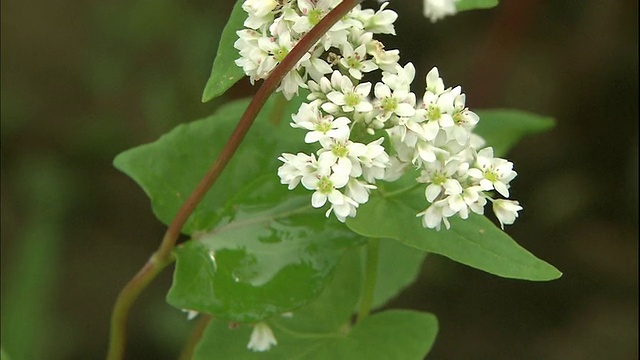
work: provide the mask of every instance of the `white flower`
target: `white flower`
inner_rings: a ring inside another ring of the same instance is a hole
[[[457,10],[455,4],[456,0],[424,0],[424,16],[430,19],[431,22],[435,22],[440,19],[444,18],[445,16],[452,15],[456,14]]]
[[[434,203],[425,210],[421,212],[416,215],[418,217],[422,216],[422,222],[424,227],[439,230],[443,222],[448,230],[450,228],[450,224],[446,216],[444,216],[443,211],[447,205],[446,200],[441,200]]]
[[[454,121],[452,115],[454,108],[454,94],[448,92],[444,92],[437,95],[429,91],[424,93],[422,108],[426,111],[420,112],[420,115],[424,116],[427,121],[423,122],[422,125],[424,132],[425,138],[430,141],[435,139],[440,129],[450,128],[454,126]]]
[[[249,14],[247,18],[244,22],[244,26],[253,29],[258,29],[263,27],[273,21],[273,16],[272,12],[277,5],[277,0],[246,0],[241,7]]]
[[[449,137],[455,139],[459,144],[464,145],[470,140],[471,132],[480,119],[476,114],[465,107],[466,95],[461,93],[461,88],[458,86],[447,93],[454,97],[453,102],[454,109],[452,115],[453,123],[456,125],[445,130],[447,131]]]
[[[376,83],[374,90],[374,93],[377,100],[376,103],[376,108],[381,111],[379,118],[383,122],[390,118],[393,114],[400,117],[412,117],[415,113],[415,95],[403,88],[392,91],[388,85],[383,83]]]
[[[354,79],[361,80],[363,72],[367,73],[377,69],[378,67],[373,60],[366,60],[366,48],[365,44],[358,46],[355,50],[349,43],[342,47],[343,56],[340,60],[340,65],[347,70]]]
[[[349,134],[349,129],[348,125],[351,121],[345,117],[334,118],[332,115],[323,115],[318,107],[319,102],[315,101],[310,104],[303,103],[300,108],[297,114],[291,115],[294,122],[290,125],[295,128],[302,128],[309,131],[305,137],[305,143],[324,142],[331,138],[348,138]]]
[[[486,191],[494,189],[507,199],[509,196],[509,182],[518,174],[512,170],[513,164],[506,160],[493,157],[493,149],[489,147],[479,151],[477,155],[476,162],[477,168],[472,168],[467,171],[467,174],[471,177],[479,181],[481,188]]]
[[[367,97],[371,90],[371,83],[362,83],[354,86],[349,77],[340,75],[336,70],[332,76],[332,83],[334,82],[334,78],[339,78],[339,91],[335,90],[327,94],[327,98],[330,102],[324,103],[322,106],[323,110],[332,113],[338,112],[340,108],[345,112],[351,112],[355,111],[362,112],[368,112],[373,110],[373,106],[368,102]]]
[[[338,220],[344,223],[347,217],[355,217],[358,204],[357,202],[344,194],[340,193],[342,200],[336,203],[332,203],[330,208],[327,211],[325,215],[328,218],[332,211]]]
[[[302,16],[297,17],[292,28],[295,31],[302,34],[308,32],[313,26],[317,25],[320,21],[332,8],[336,6],[336,0],[318,0],[314,1],[310,0],[298,0],[297,3]]]
[[[247,0],[243,3],[242,7],[248,14],[260,17],[266,16],[272,12],[278,3],[276,0]]]
[[[397,63],[395,67],[394,72],[384,71],[382,75],[382,80],[390,89],[395,90],[402,90],[408,92],[410,91],[410,87],[415,77],[415,66],[410,62],[403,67],[398,64]]]
[[[187,320],[191,320],[198,316],[199,314],[199,312],[194,310],[186,309],[182,309],[182,311],[187,313]]]
[[[440,78],[438,69],[434,66],[429,72],[426,77],[426,90],[436,95],[441,94],[445,89],[444,83],[442,78]]]
[[[342,205],[344,202],[343,194],[337,189],[343,188],[349,180],[349,174],[343,168],[336,166],[334,167],[319,165],[317,171],[303,176],[301,180],[303,186],[309,190],[315,190],[312,196],[312,206],[316,208],[323,207],[328,199],[331,204],[338,205]]]
[[[524,209],[520,206],[518,201],[499,199],[497,200],[493,200],[493,210],[501,225],[501,227],[504,231],[504,225],[509,225],[513,224],[518,216],[518,211]]]
[[[277,159],[285,163],[278,168],[278,175],[280,178],[282,184],[287,184],[289,191],[293,189],[299,184],[303,177],[312,175],[317,169],[317,162],[313,154],[309,155],[302,153],[295,155],[287,153],[284,153]]]
[[[370,190],[376,189],[376,186],[367,183],[356,179],[351,179],[346,187],[345,195],[357,202],[357,203],[362,204],[366,203],[368,201],[369,197]]]
[[[325,61],[320,58],[319,55],[313,54],[307,61],[300,63],[305,69],[308,75],[313,79],[317,81],[324,79],[324,75],[332,72],[331,66]]]
[[[417,180],[421,182],[429,183],[425,190],[425,197],[427,201],[432,203],[442,192],[444,188],[455,186],[450,182],[455,182],[459,186],[460,186],[457,180],[452,179],[453,174],[455,173],[459,164],[455,161],[451,161],[444,165],[439,161],[435,161],[430,164],[428,168],[422,171],[421,175]]]
[[[255,324],[247,347],[250,350],[260,352],[268,351],[271,347],[277,345],[277,341],[270,327],[264,322],[260,322]]]
[[[374,33],[381,34],[387,34],[396,35],[394,26],[393,24],[396,20],[398,16],[395,11],[385,9],[389,3],[385,1],[381,6],[379,10],[374,15],[370,17],[364,22],[365,30],[370,31]]]

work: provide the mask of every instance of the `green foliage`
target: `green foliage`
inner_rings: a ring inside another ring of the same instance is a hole
[[[44,353],[55,357],[64,351],[62,346],[51,351],[45,347],[46,339],[54,338],[59,341],[58,333],[52,333],[57,319],[48,311],[54,306],[56,293],[55,285],[60,273],[62,252],[64,240],[64,220],[73,196],[69,174],[65,169],[65,162],[61,158],[37,156],[24,162],[17,172],[9,174],[21,180],[21,201],[30,216],[20,223],[21,229],[19,236],[14,239],[16,247],[7,266],[11,271],[12,277],[3,279],[2,296],[2,345],[14,359],[36,359],[46,357]],[[4,353],[2,359],[8,358]]]
[[[222,94],[244,76],[244,71],[233,62],[239,57],[237,50],[232,46],[237,39],[236,31],[243,29],[243,25],[244,21],[247,17],[247,13],[241,7],[243,1],[237,1],[227,23],[224,28],[218,47],[218,50],[213,65],[211,73],[204,90],[202,98],[202,102],[207,102]]]
[[[353,308],[358,300],[360,283],[363,279],[360,269],[357,253],[348,252],[338,268],[334,279],[318,298],[289,317],[277,317],[268,321],[279,344],[267,352],[257,353],[246,350],[252,328],[246,325],[232,330],[223,321],[213,320],[198,347],[194,359],[209,359],[212,353],[221,358],[236,359],[336,359],[340,360],[365,359],[378,359],[382,356],[386,359],[422,359],[427,354],[434,342],[438,327],[436,318],[430,314],[408,311],[389,311],[372,315],[356,325],[351,325],[350,320]]]
[[[538,281],[552,280],[561,276],[560,272],[552,266],[536,257],[520,246],[506,234],[484,217],[473,214],[466,220],[451,218],[451,229],[438,231],[423,228],[420,221],[414,216],[421,210],[411,203],[423,196],[420,190],[391,198],[373,197],[364,205],[359,208],[357,217],[348,219],[347,224],[352,230],[364,236],[394,239],[421,250],[446,256],[455,261],[502,277]]]
[[[494,7],[498,5],[498,0],[459,0],[455,3],[458,11],[462,11],[478,9],[486,9]]]
[[[344,248],[358,243],[358,237],[334,219],[327,220],[311,207],[307,196],[291,197],[286,188],[278,183],[274,173],[248,184],[229,204],[219,217],[220,221],[212,232],[196,234],[194,239],[176,249],[177,263],[173,284],[167,298],[168,302],[176,307],[214,314],[223,319],[244,322],[258,321],[296,308],[316,297],[330,276]]]
[[[434,315],[410,311],[387,311],[371,315],[353,325],[352,314],[363,300],[365,251],[356,248],[364,243],[363,237],[382,238],[378,261],[376,287],[373,296],[373,308],[381,307],[416,279],[426,253],[434,253],[501,277],[540,281],[552,280],[562,276],[557,269],[528,252],[486,218],[473,214],[466,220],[453,218],[451,230],[425,230],[415,215],[426,207],[422,188],[408,186],[416,176],[408,174],[396,184],[381,184],[367,203],[359,207],[357,217],[348,219],[346,227],[309,205],[309,192],[291,192],[278,181],[275,171],[280,153],[302,150],[302,134],[288,125],[288,115],[297,110],[304,95],[284,104],[272,97],[261,112],[246,139],[215,185],[191,215],[182,231],[192,239],[175,248],[176,268],[167,301],[176,307],[215,315],[195,352],[195,359],[209,359],[212,353],[221,358],[244,359],[370,359],[422,359],[432,347],[439,325]],[[162,222],[169,224],[223,146],[226,139],[248,105],[247,99],[226,104],[210,117],[179,126],[155,142],[123,152],[114,161],[115,166],[133,178],[150,197],[153,211]],[[546,130],[553,126],[553,119],[513,110],[486,110],[478,112],[481,119],[476,131],[485,138],[497,156],[503,155],[524,136]],[[206,102],[222,94],[244,75],[234,62],[238,55],[233,45],[246,17],[238,0],[224,30],[202,100]],[[254,322],[266,321],[274,331],[279,344],[268,352],[258,353],[246,350]],[[493,7],[498,0],[460,0],[457,5],[459,11]]]
[[[480,116],[480,121],[474,131],[485,138],[488,144],[494,147],[494,156],[504,156],[523,136],[539,133],[550,130],[554,126],[555,122],[553,118],[539,115],[519,110],[507,109],[488,109],[475,111]]]
[[[552,280],[562,276],[560,272],[549,264],[537,258],[519,245],[514,240],[484,217],[473,214],[466,221],[455,217],[451,221],[451,229],[438,231],[423,228],[420,221],[415,216],[427,206],[422,188],[402,191],[396,196],[385,196],[388,191],[411,186],[416,174],[408,174],[395,184],[385,184],[387,192],[380,197],[373,195],[369,202],[359,208],[357,217],[348,219],[347,224],[354,231],[364,236],[395,239],[409,246],[425,251],[443,255],[455,261],[502,277],[538,281]],[[554,121],[550,118],[515,110],[482,110],[477,112],[481,119],[475,131],[485,138],[488,146],[493,146],[496,156],[503,155],[515,145],[522,137],[547,130],[553,126]]]
[[[383,305],[393,298],[402,290],[414,282],[419,274],[426,253],[413,247],[409,247],[397,241],[390,239],[383,239],[380,243],[378,269],[376,279],[377,279],[374,297],[373,306],[375,308]]]
[[[164,224],[169,224],[185,200],[193,190],[224,145],[233,128],[248,105],[248,99],[227,103],[214,114],[204,119],[180,125],[154,142],[125,151],[115,158],[114,166],[135,180],[149,196],[155,214]],[[284,111],[275,96],[267,102],[240,148],[216,183],[193,213],[183,229],[183,233],[190,234],[196,231],[206,231],[212,229],[216,221],[216,214],[223,206],[228,198],[246,184],[238,179],[247,181],[268,172],[274,173],[278,163],[277,157],[286,149],[294,149],[299,147],[299,133],[290,127],[286,121],[279,125],[274,125],[271,118],[275,115],[278,120],[291,114],[300,104],[300,98],[287,102]]]

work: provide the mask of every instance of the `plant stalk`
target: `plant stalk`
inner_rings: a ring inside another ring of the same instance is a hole
[[[209,323],[212,319],[212,316],[208,314],[201,314],[201,317],[196,324],[180,355],[179,360],[191,360],[195,352],[196,347],[203,335]]]
[[[369,314],[374,300],[375,290],[377,281],[377,277],[379,257],[379,239],[369,239],[367,246],[366,262],[365,269],[365,280],[363,293],[355,323],[358,323],[365,319]]]

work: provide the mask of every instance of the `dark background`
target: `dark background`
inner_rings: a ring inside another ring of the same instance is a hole
[[[412,61],[418,70],[417,92],[425,73],[436,64],[447,85],[462,84],[470,108],[513,107],[555,117],[558,125],[553,131],[525,139],[509,155],[519,174],[512,186],[513,196],[526,207],[517,222],[507,230],[520,244],[565,272],[562,279],[545,284],[501,279],[433,255],[428,257],[419,280],[389,305],[435,312],[441,328],[430,359],[638,359],[638,2],[634,0],[577,1],[505,0],[496,9],[463,13],[433,25],[421,16],[421,0],[393,1],[391,6],[400,14],[396,37],[383,39],[388,48],[400,48],[403,62]],[[1,138],[2,344],[15,359],[103,359],[107,343],[109,312],[119,290],[155,249],[165,228],[152,215],[147,198],[133,182],[110,166],[114,156],[123,150],[153,140],[176,125],[211,113],[225,98],[201,105],[201,91],[208,77],[219,34],[232,6],[228,1],[127,0],[99,1],[6,0],[2,2]],[[171,279],[167,271],[140,297],[129,324],[129,359],[175,359],[193,324],[163,301]],[[250,95],[254,90],[245,80],[225,95],[226,99]]]

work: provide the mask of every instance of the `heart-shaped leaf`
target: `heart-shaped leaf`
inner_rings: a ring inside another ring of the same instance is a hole
[[[114,161],[115,167],[127,174],[137,182],[149,196],[155,214],[164,224],[169,224],[179,209],[222,149],[233,128],[248,105],[249,100],[239,100],[225,105],[214,114],[204,119],[180,125],[153,143],[142,145],[119,154]],[[270,99],[260,113],[243,143],[215,184],[192,214],[182,230],[187,234],[212,229],[217,219],[217,213],[229,197],[239,190],[248,181],[270,171],[277,180],[276,170],[280,163],[277,159],[281,152],[303,148],[302,134],[289,126],[289,121],[281,120],[297,110],[302,100],[303,96],[283,104],[276,99],[282,99],[279,95],[274,99]],[[281,125],[272,125],[274,115]]]
[[[243,322],[258,321],[299,307],[318,295],[331,275],[343,249],[358,244],[359,237],[335,220],[325,218],[311,207],[307,196],[292,196],[286,188],[278,183],[276,176],[269,174],[251,183],[229,202],[229,206],[220,215],[220,221],[212,231],[195,234],[193,239],[176,249],[177,264],[172,286],[166,300],[175,307],[209,313],[228,320]]]

